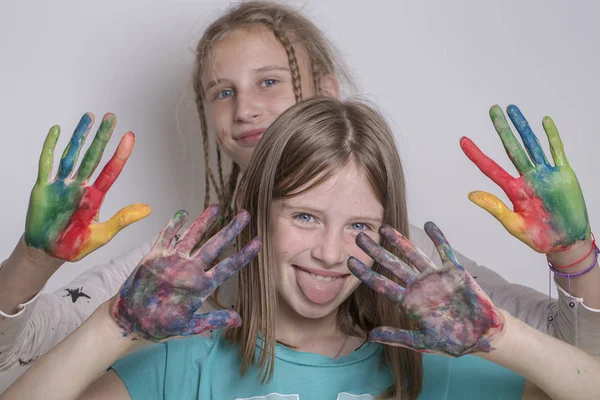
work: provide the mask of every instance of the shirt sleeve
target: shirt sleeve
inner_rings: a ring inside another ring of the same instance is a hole
[[[80,275],[67,285],[52,293],[39,293],[27,303],[19,305],[17,313],[11,315],[0,311],[0,370],[26,365],[42,356],[67,336],[85,321],[97,307],[114,295],[138,263],[150,250],[155,240],[153,239],[114,259],[110,263],[93,267]]]
[[[123,382],[133,400],[141,399],[145,400],[158,399],[163,399],[166,373],[167,359],[167,343],[159,343],[154,345],[144,348],[128,355],[116,361],[111,367],[117,374]]]
[[[486,267],[480,265],[455,251],[457,259],[465,269],[469,272],[497,306],[537,329],[577,347],[596,357],[600,357],[600,330],[596,327],[600,326],[600,310],[590,308],[584,305],[584,299],[570,296],[557,282],[559,298],[549,300],[548,295],[526,286],[510,283],[498,274]],[[423,230],[411,225],[410,230],[411,240],[437,265],[441,266],[441,260],[434,245]]]

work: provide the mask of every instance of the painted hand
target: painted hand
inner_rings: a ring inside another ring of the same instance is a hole
[[[519,178],[514,178],[479,149],[470,139],[463,137],[460,142],[462,149],[484,174],[501,187],[515,207],[513,212],[494,195],[484,192],[476,191],[469,194],[469,199],[492,214],[513,235],[536,251],[542,253],[547,253],[567,250],[576,242],[590,237],[590,227],[585,202],[578,180],[565,155],[562,142],[555,124],[550,117],[545,117],[542,123],[550,144],[551,153],[554,161],[554,166],[550,165],[536,137],[525,118],[516,106],[510,105],[507,109],[507,113],[522,138],[529,157],[515,137],[500,107],[494,105],[490,110],[490,117],[508,155],[520,174]]]
[[[425,225],[425,230],[436,246],[443,262],[443,268],[439,268],[417,247],[389,225],[383,225],[379,231],[380,235],[401,251],[416,269],[412,268],[384,249],[365,234],[359,234],[356,239],[357,245],[379,264],[389,270],[402,281],[406,283],[406,288],[378,274],[353,257],[348,259],[348,266],[352,273],[367,285],[401,307],[421,328],[417,330],[407,330],[388,327],[378,327],[370,332],[369,340],[391,345],[404,347],[423,352],[433,352],[454,357],[476,352],[488,352],[494,349],[489,340],[503,329],[499,311],[479,286],[457,261],[452,249],[441,231],[431,221]]]
[[[98,223],[98,213],[107,192],[119,175],[132,151],[135,139],[134,134],[129,132],[123,137],[114,155],[104,168],[92,186],[88,186],[88,181],[100,162],[102,155],[116,125],[116,117],[111,114],[106,114],[92,143],[86,153],[76,174],[72,173],[82,146],[93,123],[95,117],[88,112],[81,119],[69,143],[62,156],[56,180],[49,181],[52,170],[55,147],[60,134],[60,129],[57,125],[51,128],[46,138],[40,158],[37,181],[32,190],[26,220],[25,241],[28,246],[41,249],[51,256],[68,261],[78,260],[110,241],[120,230],[150,214],[150,207],[144,204],[136,204],[125,207],[104,223]]]
[[[241,231],[251,218],[247,212],[242,211],[224,228],[197,250],[193,249],[202,238],[205,232],[216,220],[220,212],[218,205],[211,205],[194,222],[175,244],[171,246],[176,234],[186,222],[188,215],[185,211],[178,211],[161,233],[150,253],[140,262],[113,299],[112,315],[117,324],[123,329],[123,335],[132,339],[144,339],[156,342],[170,337],[194,335],[207,330],[241,326],[241,318],[236,312],[224,310],[201,314],[193,314],[216,288],[250,262],[260,251],[262,243],[259,237],[255,237],[238,253],[220,262],[210,270],[206,270],[218,255]]]

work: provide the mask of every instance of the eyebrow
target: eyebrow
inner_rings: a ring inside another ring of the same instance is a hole
[[[253,74],[259,73],[277,71],[289,71],[291,70],[287,67],[283,67],[274,65],[272,66],[266,66],[259,68],[251,70]],[[208,82],[206,86],[205,91],[209,90],[213,87],[223,82],[226,79],[216,79]]]

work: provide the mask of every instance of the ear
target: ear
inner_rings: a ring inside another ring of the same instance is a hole
[[[338,81],[333,74],[328,74],[323,76],[320,80],[321,92],[322,95],[336,99],[339,99],[340,91],[339,85]]]

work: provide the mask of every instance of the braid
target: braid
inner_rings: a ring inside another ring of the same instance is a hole
[[[321,93],[320,78],[319,74],[320,74],[318,66],[314,59],[311,62],[312,76],[313,84],[316,95],[320,95]]]
[[[219,202],[221,199],[220,189],[218,186],[211,168],[210,165],[209,138],[205,114],[203,105],[202,92],[202,88],[198,87],[196,89],[197,96],[196,97],[197,109],[199,116],[201,127],[201,133],[203,142],[203,146],[205,170],[205,189],[204,208],[207,208],[210,203],[210,195],[211,181],[214,186]],[[200,81],[195,84],[200,86]]]
[[[288,61],[290,66],[292,77],[293,88],[295,96],[296,102],[302,101],[301,79],[299,67],[296,56],[295,50],[291,43],[285,34],[279,30],[275,24],[270,24],[269,27],[273,32],[276,38],[277,38],[284,48],[288,57]]]

